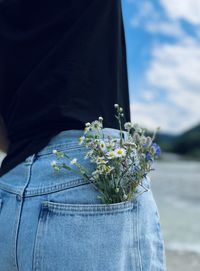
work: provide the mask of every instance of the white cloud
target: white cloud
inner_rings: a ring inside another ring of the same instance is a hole
[[[155,129],[159,126],[161,127],[161,131],[166,131],[173,130],[173,132],[177,132],[175,127],[174,126],[172,130],[171,123],[167,117],[168,114],[169,116],[169,108],[165,105],[167,104],[155,103],[151,103],[135,102],[131,104],[131,121],[134,122],[138,123],[143,126],[151,130],[151,129]]]
[[[130,25],[133,27],[136,27],[144,23],[150,18],[152,19],[150,20],[158,20],[160,16],[159,14],[154,7],[154,5],[150,2],[148,0],[146,1],[142,1],[142,3],[139,3],[137,9],[137,14],[136,14],[132,17],[130,21]],[[134,1],[130,1],[130,3],[134,3]]]
[[[131,103],[131,121],[134,122],[138,123],[143,126],[149,129],[157,129],[155,128],[162,125],[162,129],[167,130],[168,128],[168,119],[163,118],[163,116],[166,116],[168,112],[168,109],[165,104],[155,103],[133,102],[135,103]]]
[[[182,131],[200,122],[200,79],[199,75],[200,67],[200,48],[198,43],[193,39],[187,38],[180,42],[175,44],[164,44],[158,45],[154,48],[151,62],[148,69],[147,68],[145,79],[146,83],[153,93],[154,89],[159,89],[165,96],[165,103],[161,105],[157,102],[154,106],[150,106],[156,120],[164,129],[168,129],[174,132]],[[160,118],[164,119],[164,123],[161,124]],[[159,111],[159,117],[154,113]],[[141,116],[145,112],[140,110]]]
[[[159,34],[176,37],[173,43],[166,40],[162,40],[151,46],[152,50],[150,59],[147,64],[146,70],[140,83],[141,89],[137,91],[140,93],[140,102],[136,101],[131,105],[132,121],[139,122],[149,128],[155,128],[160,125],[163,131],[169,131],[173,133],[180,133],[199,123],[200,119],[200,47],[199,45],[200,32],[195,25],[200,23],[200,1],[196,0],[186,0],[180,1],[177,5],[177,0],[160,0],[163,6],[165,12],[163,17],[162,11],[160,15],[151,2],[145,0],[145,8],[142,12],[143,1],[140,2],[138,15],[133,18],[132,27],[142,26],[148,33]],[[195,36],[185,30],[181,24],[180,19],[184,19],[193,24],[194,24],[194,33],[199,34]],[[133,86],[133,93],[135,92]]]
[[[142,1],[138,3],[137,4],[137,11],[131,19],[129,24],[133,27],[137,27],[141,26],[147,31],[154,34],[158,34],[176,37],[182,37],[185,33],[183,29],[181,27],[178,21],[173,21],[163,17],[164,15],[159,12],[156,9],[152,2],[151,2],[147,0],[146,1]],[[129,3],[136,3],[133,1],[129,1]]]
[[[193,116],[190,111],[184,113],[176,108],[164,102],[154,102],[150,103],[138,102],[132,102],[131,105],[131,121],[138,123],[143,126],[151,130],[160,127],[162,132],[169,132],[174,134],[178,134],[182,132],[187,130],[192,125],[196,125],[199,123],[197,119],[196,123],[193,119]],[[193,120],[193,122],[190,121]]]
[[[142,97],[145,101],[150,102],[155,100],[156,98],[155,92],[154,92],[147,90],[146,91],[142,91],[141,94]]]
[[[154,34],[160,34],[168,36],[181,37],[183,37],[185,33],[181,27],[180,27],[179,23],[175,22],[172,22],[174,23],[168,21],[164,22],[153,21],[149,21],[149,22],[144,25],[146,26],[144,26],[147,31]]]
[[[170,17],[173,19],[184,19],[193,24],[200,24],[200,1],[198,0],[184,0],[180,1],[174,0],[161,0],[161,2],[167,13],[169,17]]]
[[[174,44],[160,44],[154,47],[152,54],[152,60],[149,66],[149,70],[147,72],[147,80],[151,85],[166,89],[169,91],[179,90],[189,92],[200,93],[200,78],[199,74],[200,70],[200,50],[199,43],[194,39],[185,37],[183,40]]]

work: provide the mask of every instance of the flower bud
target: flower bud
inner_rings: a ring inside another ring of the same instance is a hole
[[[127,130],[130,130],[132,126],[131,122],[127,122],[124,124],[124,128]]]
[[[125,194],[124,193],[123,197],[125,200],[129,197]]]
[[[152,141],[151,137],[147,136],[146,141],[146,143],[149,147]]]
[[[140,138],[138,133],[134,133],[133,137],[137,142],[139,139]]]

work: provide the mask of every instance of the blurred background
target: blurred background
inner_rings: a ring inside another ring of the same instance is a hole
[[[200,270],[200,75],[200,0],[186,0],[182,1],[172,0],[122,0],[122,4],[127,48],[127,54],[131,111],[131,121],[136,122],[151,130],[159,126],[161,128],[156,140],[160,144],[162,151],[162,157],[155,165],[155,171],[151,172],[152,188],[156,200],[160,215],[162,229],[166,247],[167,265],[169,271],[195,271]]]
[[[131,111],[131,121],[136,122],[151,130],[159,126],[161,129],[156,139],[162,150],[162,157],[155,165],[155,171],[151,172],[152,190],[155,197],[160,215],[161,226],[166,248],[167,263],[168,271],[200,271],[200,0],[122,0],[122,4],[126,39]]]

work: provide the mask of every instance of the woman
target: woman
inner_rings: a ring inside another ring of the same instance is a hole
[[[0,1],[0,35],[1,39],[0,64],[0,113],[7,133],[1,131],[1,149],[8,154],[3,160],[0,172],[0,261],[1,271],[54,270],[84,271],[89,270],[126,271],[151,270],[158,271],[165,270],[164,246],[160,228],[159,215],[151,190],[149,177],[144,180],[144,185],[149,188],[148,193],[144,193],[134,202],[121,202],[117,205],[111,204],[107,206],[100,205],[97,194],[92,185],[73,172],[53,172],[50,163],[54,159],[53,150],[58,149],[65,152],[71,157],[76,157],[91,171],[92,165],[84,159],[85,149],[78,144],[78,138],[82,135],[86,122],[90,122],[102,116],[104,120],[104,134],[119,137],[118,123],[115,118],[114,104],[118,102],[124,109],[124,121],[130,121],[130,115],[124,26],[120,0],[107,0],[49,1],[16,1]]]

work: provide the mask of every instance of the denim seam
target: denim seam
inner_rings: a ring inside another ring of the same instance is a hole
[[[139,229],[138,231],[139,227],[139,204],[137,201],[137,215],[136,230],[138,243],[137,241],[138,248],[137,246],[138,254],[138,259],[139,263],[138,266],[140,271],[144,271],[142,270],[143,268],[142,269],[141,257],[140,246],[140,242]]]
[[[105,212],[107,211],[100,213],[95,213],[97,212],[90,213],[86,214],[88,213],[79,212],[71,213],[66,210],[57,210],[53,212],[53,215],[60,216],[76,216],[87,217],[91,217],[91,216],[93,217],[106,216],[104,215],[109,216],[107,215],[112,216],[116,216],[118,214],[124,214],[130,212],[131,214],[132,210],[123,210],[115,212]],[[48,212],[54,211],[48,209]]]
[[[24,193],[24,197],[35,196],[51,193],[59,191],[66,189],[68,189],[81,185],[88,184],[91,182],[89,181],[87,182],[82,178],[74,180],[65,183],[53,185],[54,186],[50,185],[42,188],[29,188],[24,191],[22,191],[23,187],[15,189],[13,189],[8,185],[1,183],[0,184],[0,189],[4,190],[11,193],[22,196],[23,192]]]
[[[7,191],[7,192],[26,197],[36,196],[51,193],[61,191],[65,189],[68,189],[90,183],[90,181],[87,182],[81,178],[80,179],[67,182],[66,183],[58,184],[51,186],[51,185],[46,187],[26,189],[25,191],[22,191],[23,187],[22,186],[20,191],[20,189],[15,190],[15,189],[10,188],[10,186],[5,184],[0,183],[0,189]],[[24,196],[23,194],[24,192]]]
[[[87,182],[81,178],[80,179],[66,182],[67,183],[57,184],[52,186],[52,185],[41,188],[30,188],[30,191],[28,188],[25,192],[25,197],[27,197],[35,195],[39,195],[44,194],[51,193],[68,189],[90,183],[89,181]]]
[[[0,189],[1,189],[10,193],[22,196],[22,192],[21,194],[20,190],[16,189],[18,190],[13,189],[8,185],[1,183],[0,184]]]
[[[41,255],[40,250],[41,252],[41,241],[44,234],[44,223],[46,222],[48,213],[42,208],[41,207],[39,217],[36,234],[35,237],[34,245],[33,256],[32,265],[33,271],[39,271],[39,267]]]
[[[30,180],[31,176],[32,165],[35,158],[35,154],[33,154],[29,159],[27,162],[27,165],[29,165],[27,176],[27,180],[21,195],[21,201],[19,202],[19,206],[18,210],[19,210],[15,221],[13,234],[14,236],[13,241],[14,239],[13,246],[13,251],[14,263],[17,270],[19,271],[18,261],[17,254],[17,246],[18,238],[20,223],[21,216],[23,204],[23,194]],[[18,204],[18,201],[17,202]]]
[[[79,146],[78,143],[72,143],[74,144],[66,143],[61,144],[63,143],[59,144],[54,144],[50,145],[37,153],[37,157],[43,156],[48,154],[52,154],[53,149],[57,149],[59,152],[59,147],[60,149],[60,151],[71,150],[84,149],[84,147],[83,146]]]
[[[17,209],[18,213],[16,213],[15,221],[13,226],[12,237],[13,242],[12,245],[12,249],[13,267],[18,271],[19,271],[17,259],[17,242],[19,226],[20,218],[21,208],[22,210],[23,193],[18,193],[20,194],[13,193],[21,196],[21,201],[19,202],[16,196],[16,211]],[[30,172],[30,167],[28,170],[27,179],[29,178]]]
[[[86,205],[80,204],[66,204],[50,202],[45,201],[42,204],[43,209],[46,209],[55,213],[63,213],[67,215],[71,213],[76,215],[80,214],[81,215],[89,215],[114,214],[124,212],[132,211],[134,208],[134,203],[129,201],[122,204],[118,205],[112,206],[110,205],[106,206],[102,206],[102,204],[96,205],[98,204],[84,204]]]
[[[15,227],[13,228],[15,228],[14,243],[13,242],[14,247],[13,251],[14,255],[13,253],[16,268],[17,268],[18,271],[19,269],[17,255],[17,247],[18,237],[20,222],[22,209],[23,201],[21,200],[22,201],[18,203],[18,208],[17,206],[18,211],[17,216],[15,223]]]

